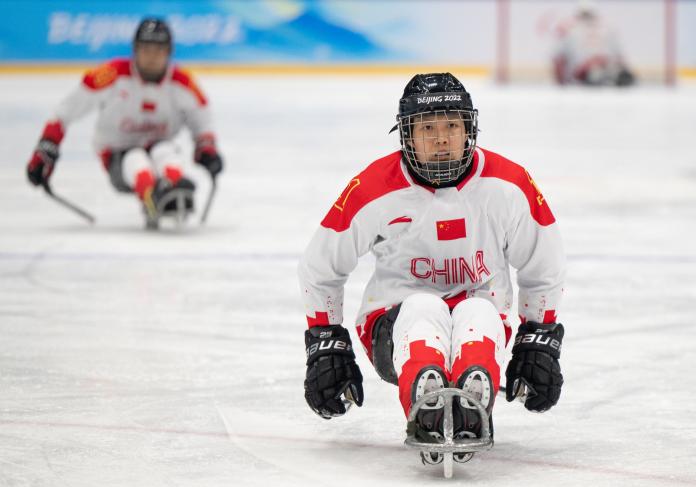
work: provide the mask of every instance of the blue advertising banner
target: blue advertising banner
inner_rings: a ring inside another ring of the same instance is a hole
[[[172,26],[175,43],[174,57],[178,60],[206,64],[259,66],[264,65],[428,65],[487,68],[508,63],[510,69],[519,68],[547,72],[554,43],[552,20],[570,16],[577,7],[577,1],[527,0],[523,2],[483,0],[172,0],[0,0],[0,65],[30,64],[34,65],[91,62],[130,54],[133,33],[144,16],[162,17]],[[673,38],[677,66],[693,66],[696,53],[693,24],[696,19],[696,1],[681,0],[671,3],[664,0],[608,0],[596,3],[602,15],[618,30],[627,56],[636,66],[655,71],[663,69],[666,38]],[[673,22],[665,17],[666,5],[673,5],[677,18]],[[668,33],[663,30],[672,23],[677,27]]]
[[[335,62],[374,60],[394,60],[414,58],[413,54],[388,41],[388,36],[368,36],[364,30],[379,30],[379,13],[389,11],[391,2],[378,2],[370,7],[374,23],[359,27],[360,22],[350,21],[360,16],[360,11],[366,6],[365,2],[340,2],[268,1],[193,1],[179,0],[155,2],[102,0],[87,2],[69,1],[3,0],[0,4],[0,61],[72,61],[95,60],[129,54],[135,27],[144,16],[156,16],[168,21],[174,32],[177,59],[228,62]],[[409,28],[402,22],[396,31]],[[392,22],[393,35],[396,24]]]

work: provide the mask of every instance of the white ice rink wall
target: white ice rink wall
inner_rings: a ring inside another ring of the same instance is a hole
[[[513,1],[499,1],[499,50],[496,65],[496,77],[501,80],[541,79],[550,77],[551,72],[549,60],[553,56],[561,30],[574,17],[579,5],[590,5],[604,25],[616,34],[623,57],[632,70],[636,71],[641,79],[671,83],[676,79],[678,67],[677,52],[682,52],[682,65],[687,65],[686,59],[694,57],[688,52],[696,50],[696,42],[684,42],[679,50],[677,16],[686,17],[693,2],[682,2],[681,9],[674,0],[640,1],[614,0],[599,2],[569,2],[545,0],[527,1]],[[693,36],[692,29],[687,27],[688,22],[684,22],[682,37]],[[695,18],[690,24],[696,26]]]
[[[173,25],[176,41],[176,59],[235,71],[358,70],[410,70],[414,66],[435,66],[473,74],[494,75],[500,80],[530,79],[545,80],[550,78],[550,56],[558,29],[582,4],[576,1],[526,0],[418,1],[375,0],[253,1],[176,0],[169,2],[146,2],[106,0],[96,2],[4,0],[0,5],[0,66],[4,72],[90,63],[111,57],[129,54],[132,32],[143,15],[163,16]],[[670,82],[677,77],[696,77],[696,2],[691,0],[605,0],[591,3],[601,17],[616,30],[628,62],[646,79]]]

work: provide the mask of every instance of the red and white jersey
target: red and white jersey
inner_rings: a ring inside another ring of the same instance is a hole
[[[365,290],[357,321],[359,336],[369,355],[371,351],[371,329],[374,319],[415,292],[430,292],[444,299],[452,307],[462,300],[474,296],[489,300],[505,320],[510,311],[513,295],[509,266],[517,269],[519,311],[520,319],[547,323],[555,321],[563,290],[565,262],[559,230],[549,206],[528,172],[522,167],[492,152],[477,147],[469,175],[456,187],[435,189],[419,185],[409,174],[399,151],[374,162],[351,181],[321,223],[304,254],[299,265],[299,276],[309,326],[342,324],[344,284],[362,255],[372,251],[376,259],[375,270]]]
[[[87,72],[79,86],[60,103],[56,110],[53,125],[59,127],[59,142],[66,126],[98,107],[99,112],[94,137],[94,144],[98,153],[139,147],[146,147],[157,141],[173,138],[185,124],[189,128],[194,139],[212,133],[211,119],[206,98],[197,86],[190,75],[175,66],[169,66],[165,75],[159,83],[147,83],[141,79],[131,59],[116,59]]]
[[[577,79],[583,78],[586,72],[596,66],[600,66],[604,69],[616,71],[623,63],[618,41],[615,32],[611,30],[604,24],[596,19],[590,20],[575,19],[567,24],[559,27],[557,44],[555,49],[554,60],[557,80],[567,83]]]

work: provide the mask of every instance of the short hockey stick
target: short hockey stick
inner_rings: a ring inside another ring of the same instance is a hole
[[[87,220],[90,224],[94,224],[96,220],[94,216],[58,195],[54,193],[48,182],[44,182],[42,185],[47,195],[55,201],[65,207],[69,209],[83,218]]]
[[[523,403],[526,401],[529,392],[526,386],[524,384],[519,387],[517,387],[515,397],[518,401]],[[501,385],[498,392],[502,397],[506,397],[506,387]]]
[[[211,176],[211,187],[205,207],[201,217],[200,223],[202,226],[206,222],[208,215],[210,209],[217,189],[216,176]]]

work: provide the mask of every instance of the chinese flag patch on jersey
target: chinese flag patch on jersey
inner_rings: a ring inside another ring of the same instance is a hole
[[[439,240],[453,240],[466,237],[466,229],[464,217],[459,219],[439,221],[436,222],[437,238]]]
[[[141,106],[141,110],[145,112],[154,112],[156,109],[156,103],[150,101],[144,100],[146,101],[143,101]]]

